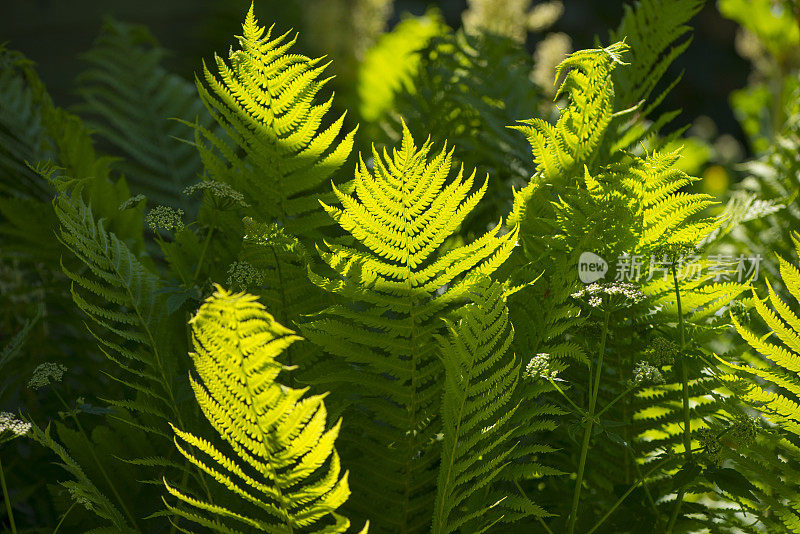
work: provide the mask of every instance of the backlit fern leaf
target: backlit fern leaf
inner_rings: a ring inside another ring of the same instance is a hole
[[[521,121],[524,125],[514,127],[526,134],[532,148],[538,171],[546,182],[553,183],[573,174],[590,162],[601,142],[612,117],[614,105],[614,86],[610,79],[615,66],[624,64],[621,56],[629,47],[621,41],[604,48],[578,51],[572,54],[557,67],[556,78],[564,73],[565,77],[556,94],[556,99],[566,92],[571,102],[562,112],[556,126],[541,119],[532,119]]]
[[[521,118],[532,116],[541,102],[540,91],[529,78],[533,67],[530,54],[518,43],[508,38],[489,34],[474,35],[458,31],[436,36],[421,53],[420,65],[409,86],[398,96],[395,117],[401,116],[418,131],[430,135],[434,142],[448,141],[454,145],[454,160],[468,168],[475,168],[478,174],[488,173],[492,178],[486,197],[473,214],[468,230],[483,231],[491,224],[496,213],[506,213],[511,209],[513,188],[526,184],[533,170],[529,156],[529,148],[524,138],[506,126]],[[392,137],[400,137],[399,119],[394,120],[391,133]]]
[[[509,438],[513,430],[508,423],[517,408],[512,404],[514,392],[519,375],[519,363],[514,354],[509,351],[513,337],[513,329],[510,325],[502,287],[498,282],[475,288],[472,296],[474,303],[461,309],[457,323],[448,322],[449,336],[440,338],[442,357],[446,373],[441,413],[443,426],[442,457],[438,479],[432,533],[443,534],[457,531],[464,525],[477,520],[480,530],[472,529],[471,532],[483,532],[492,525],[485,524],[485,514],[492,504],[484,501],[467,514],[456,512],[482,489],[490,486],[502,469],[514,447]]]
[[[373,518],[376,526],[389,532],[416,532],[429,526],[435,491],[436,466],[441,456],[435,437],[441,427],[438,414],[443,368],[437,356],[436,334],[442,331],[442,318],[463,302],[480,278],[493,272],[509,255],[516,242],[516,229],[501,235],[499,225],[469,244],[442,250],[444,241],[454,232],[483,195],[487,184],[471,194],[475,174],[446,182],[451,168],[452,149],[430,156],[430,141],[418,148],[405,126],[400,150],[373,152],[373,171],[362,160],[356,172],[355,197],[334,189],[343,207],[324,206],[330,215],[359,242],[356,246],[347,242],[328,243],[321,256],[338,276],[330,279],[311,272],[312,280],[328,292],[336,294],[340,304],[329,308],[302,327],[305,337],[323,347],[334,359],[314,370],[322,383],[336,383],[340,400],[353,406],[344,417],[358,462],[349,463],[353,468],[354,506]]]
[[[800,443],[800,356],[800,317],[773,289],[768,282],[768,298],[771,308],[765,301],[754,297],[753,303],[755,310],[770,330],[765,336],[759,336],[745,326],[733,315],[731,319],[738,332],[747,343],[771,362],[756,366],[742,366],[731,364],[734,369],[761,378],[764,382],[763,386],[754,383],[747,393],[746,399],[757,405],[767,418],[793,434],[796,443]],[[800,270],[794,265],[780,258],[780,270],[783,281],[790,293],[795,299],[800,300]],[[794,243],[800,254],[800,237],[795,233]]]
[[[235,511],[218,504],[193,497],[165,480],[166,490],[181,502],[181,506],[166,505],[174,514],[217,532],[231,533],[245,527],[264,532],[293,532],[300,529],[321,533],[346,532],[350,521],[335,511],[349,496],[347,473],[341,474],[339,458],[334,446],[341,422],[327,429],[327,414],[322,395],[304,397],[306,390],[291,389],[275,382],[279,372],[292,369],[275,360],[288,347],[300,338],[274,320],[254,296],[242,293],[232,294],[217,286],[217,291],[208,298],[191,321],[194,350],[191,354],[198,376],[190,379],[200,410],[234,454],[223,453],[215,443],[174,427],[176,447],[186,458],[237,497],[245,511]]]
[[[240,50],[230,51],[229,63],[216,55],[217,76],[204,65],[205,84],[198,79],[197,85],[202,101],[228,136],[223,137],[195,123],[195,138],[203,163],[210,178],[228,183],[243,194],[264,221],[281,223],[293,234],[301,237],[310,235],[321,226],[330,224],[330,219],[319,208],[318,199],[332,200],[331,193],[321,193],[321,187],[344,162],[351,151],[355,129],[339,139],[345,115],[321,130],[333,99],[318,104],[314,102],[328,79],[319,79],[326,65],[302,55],[288,53],[296,38],[287,38],[287,33],[272,39],[272,28],[266,30],[257,24],[252,5],[243,25],[243,34],[239,39]]]
[[[767,420],[777,425],[783,435],[773,445],[780,453],[781,466],[768,465],[756,469],[760,476],[769,472],[775,479],[773,484],[759,492],[760,498],[770,503],[785,530],[795,533],[800,532],[800,494],[797,490],[800,473],[800,373],[800,317],[795,309],[774,290],[771,284],[767,281],[767,298],[761,299],[755,295],[751,302],[757,314],[769,330],[765,335],[758,335],[741,318],[731,313],[731,321],[743,340],[765,359],[750,360],[751,365],[739,364],[729,361],[724,362],[733,369],[737,376],[726,376],[733,389],[741,391],[743,400],[762,413]],[[790,294],[796,301],[800,300],[800,271],[797,266],[779,257],[779,267],[783,283]],[[793,240],[796,251],[800,254],[800,236],[794,233]],[[774,456],[768,453],[767,461]]]

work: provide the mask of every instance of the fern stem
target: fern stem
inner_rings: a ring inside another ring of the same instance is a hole
[[[594,375],[593,380],[590,372],[590,396],[588,416],[581,451],[571,510],[569,518],[569,534],[573,534],[576,526],[580,497],[588,452],[594,421],[594,415],[599,388],[608,329],[610,314],[610,309],[605,310],[603,327],[598,358],[598,363]]]
[[[61,526],[69,514],[76,505],[78,503],[74,502],[72,504],[62,516],[60,520],[56,526],[52,534],[57,534]]]
[[[686,358],[684,353],[685,341],[685,330],[681,304],[680,292],[674,261],[671,267],[675,289],[679,328],[680,344],[679,353],[682,388],[683,420],[683,442],[685,450],[684,454],[687,465],[692,460],[691,437],[690,414],[688,386],[688,374],[686,366]],[[685,486],[680,488],[676,498],[676,502],[667,528],[667,534],[671,534],[680,511],[685,493]]]
[[[192,282],[196,283],[206,254],[212,237],[214,233],[215,228],[213,225],[209,230],[205,239],[195,272],[194,271]]]
[[[137,531],[139,529],[135,519],[126,506],[124,501],[115,486],[107,472],[100,461],[97,455],[90,439],[76,415],[56,389],[52,387],[52,390],[76,425],[79,431],[89,445],[88,449],[98,468],[124,513]]]
[[[2,490],[7,513],[10,522],[11,530],[12,534],[17,534],[17,531],[14,518],[9,495],[5,478],[2,465],[2,461],[0,461],[0,483],[2,486]]]

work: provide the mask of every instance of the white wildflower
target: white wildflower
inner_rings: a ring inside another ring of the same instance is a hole
[[[0,435],[9,432],[15,437],[23,436],[29,432],[31,428],[31,424],[18,419],[13,414],[6,412],[0,412]]]

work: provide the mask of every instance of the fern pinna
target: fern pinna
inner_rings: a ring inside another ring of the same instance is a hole
[[[285,349],[300,338],[277,322],[252,295],[228,293],[218,286],[191,320],[194,351],[191,355],[199,378],[190,380],[200,409],[233,454],[223,452],[214,443],[175,427],[175,446],[191,462],[241,500],[236,511],[209,500],[197,499],[165,479],[166,489],[185,506],[166,505],[174,514],[216,532],[230,533],[246,526],[261,532],[292,532],[299,530],[327,533],[346,532],[351,522],[335,511],[349,496],[347,473],[341,475],[339,458],[334,446],[341,422],[327,429],[327,414],[322,394],[303,398],[306,391],[288,388],[276,382],[279,372],[293,369],[276,360]]]
[[[343,207],[323,205],[332,218],[356,239],[326,243],[319,255],[338,276],[330,277],[310,272],[311,279],[326,291],[336,294],[340,302],[302,326],[303,335],[332,355],[315,369],[317,379],[335,392],[339,402],[351,405],[344,418],[356,460],[349,462],[353,469],[354,507],[387,532],[417,532],[428,527],[435,493],[436,467],[441,451],[436,437],[442,426],[437,412],[441,394],[443,366],[438,356],[436,334],[443,330],[442,318],[465,299],[481,277],[490,274],[508,257],[516,241],[516,230],[502,234],[500,224],[468,245],[444,248],[445,241],[468,215],[485,191],[486,183],[473,193],[474,173],[465,178],[460,171],[449,183],[452,149],[433,154],[430,141],[418,148],[405,125],[401,147],[390,152],[373,150],[373,171],[361,159],[355,177],[355,197],[333,188]]]

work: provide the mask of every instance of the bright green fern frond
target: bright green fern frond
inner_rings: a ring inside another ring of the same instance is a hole
[[[92,49],[82,57],[91,65],[77,77],[78,91],[84,101],[76,110],[86,118],[87,123],[110,147],[111,152],[125,156],[116,166],[125,174],[134,194],[143,194],[156,205],[162,204],[180,207],[188,211],[191,204],[182,191],[193,182],[201,171],[199,158],[194,148],[178,139],[190,130],[174,119],[198,120],[205,126],[210,122],[192,84],[176,75],[167,72],[161,65],[165,52],[146,28],[107,19]]]
[[[456,512],[477,492],[489,486],[502,469],[515,445],[507,440],[512,430],[507,423],[517,409],[511,402],[519,375],[519,362],[509,350],[513,337],[513,329],[510,325],[502,287],[498,282],[477,287],[473,293],[474,304],[465,306],[457,323],[448,323],[449,337],[440,339],[442,357],[446,372],[442,410],[443,437],[432,532],[444,534],[457,531],[461,526],[484,518],[491,503],[483,502],[467,514]],[[479,529],[470,532],[484,532],[490,525],[482,524]]]
[[[770,331],[766,336],[759,336],[732,315],[731,319],[738,332],[750,346],[770,361],[757,366],[744,366],[729,364],[736,369],[760,378],[764,381],[763,385],[753,384],[747,395],[747,400],[756,404],[768,419],[800,438],[800,365],[800,317],[773,289],[768,282],[768,294],[765,300],[755,298],[753,302],[756,311]],[[800,270],[794,265],[780,258],[780,269],[783,281],[795,299],[800,301]],[[795,244],[800,250],[800,242],[796,238]]]
[[[331,202],[333,197],[321,187],[346,160],[352,148],[355,129],[340,139],[344,115],[328,126],[323,126],[333,100],[317,103],[317,96],[328,80],[319,78],[326,65],[302,55],[288,53],[295,40],[284,35],[273,38],[272,31],[257,25],[252,5],[243,25],[243,34],[239,39],[239,49],[231,52],[228,62],[216,55],[217,76],[204,65],[205,84],[198,79],[197,84],[201,99],[227,135],[222,137],[196,123],[195,139],[204,165],[211,178],[227,183],[243,193],[256,212],[267,222],[279,222],[297,236],[308,236],[321,226],[330,224],[330,220],[319,208],[318,197]]]
[[[335,390],[337,400],[354,405],[346,417],[347,433],[352,438],[354,506],[374,519],[375,525],[388,532],[412,532],[428,527],[435,494],[436,467],[441,457],[436,436],[442,428],[438,416],[443,371],[435,335],[443,329],[442,318],[461,305],[480,278],[492,273],[510,254],[516,242],[516,229],[501,235],[499,225],[468,245],[444,248],[444,244],[483,195],[487,184],[472,193],[474,174],[464,179],[461,172],[449,182],[452,149],[431,156],[430,141],[418,148],[405,126],[400,150],[374,152],[374,170],[361,163],[356,172],[354,197],[335,189],[343,207],[325,206],[328,213],[358,240],[329,243],[320,255],[339,276],[330,279],[310,272],[311,279],[328,292],[336,294],[338,303],[301,327],[304,335],[336,358],[315,367],[316,380]],[[378,476],[382,483],[375,485],[373,476]]]
[[[579,51],[572,54],[557,67],[556,78],[566,72],[564,79],[557,92],[556,98],[566,93],[569,97],[569,103],[554,126],[541,119],[522,121],[525,126],[515,126],[525,134],[532,147],[537,169],[548,183],[553,183],[574,173],[584,165],[590,162],[602,140],[614,110],[614,87],[610,75],[617,65],[624,64],[621,57],[629,48],[624,42],[618,42],[605,48]]]
[[[167,505],[174,514],[218,532],[233,532],[245,527],[265,532],[291,532],[301,529],[321,533],[346,532],[350,521],[335,512],[349,496],[347,473],[341,474],[339,458],[334,446],[341,422],[327,429],[327,414],[322,394],[303,398],[306,391],[292,389],[275,382],[281,370],[292,370],[276,360],[299,337],[278,323],[252,295],[229,293],[217,285],[217,291],[208,298],[191,321],[194,350],[191,354],[199,378],[190,380],[200,409],[233,454],[223,452],[217,444],[174,427],[176,447],[186,458],[237,497],[243,511],[235,511],[221,505],[193,497],[165,480],[167,491],[188,507]]]
[[[775,515],[789,532],[800,533],[800,509],[797,505],[798,500],[797,483],[800,478],[800,470],[797,466],[800,456],[800,313],[775,291],[767,281],[767,297],[760,300],[755,294],[752,303],[755,311],[769,330],[765,335],[759,335],[741,318],[731,313],[731,321],[742,339],[763,358],[750,359],[748,365],[725,361],[737,374],[727,377],[734,390],[743,392],[743,399],[763,414],[765,418],[777,426],[780,439],[772,445],[782,450],[780,457],[781,467],[777,471],[770,464],[761,468],[759,473],[771,473],[775,478],[775,485],[758,494],[775,508]],[[779,257],[780,272],[784,285],[795,301],[800,301],[800,271],[797,266]],[[800,237],[796,233],[793,238],[796,251],[800,254]],[[784,490],[779,494],[774,492],[776,487]],[[744,458],[745,465],[751,460]]]

